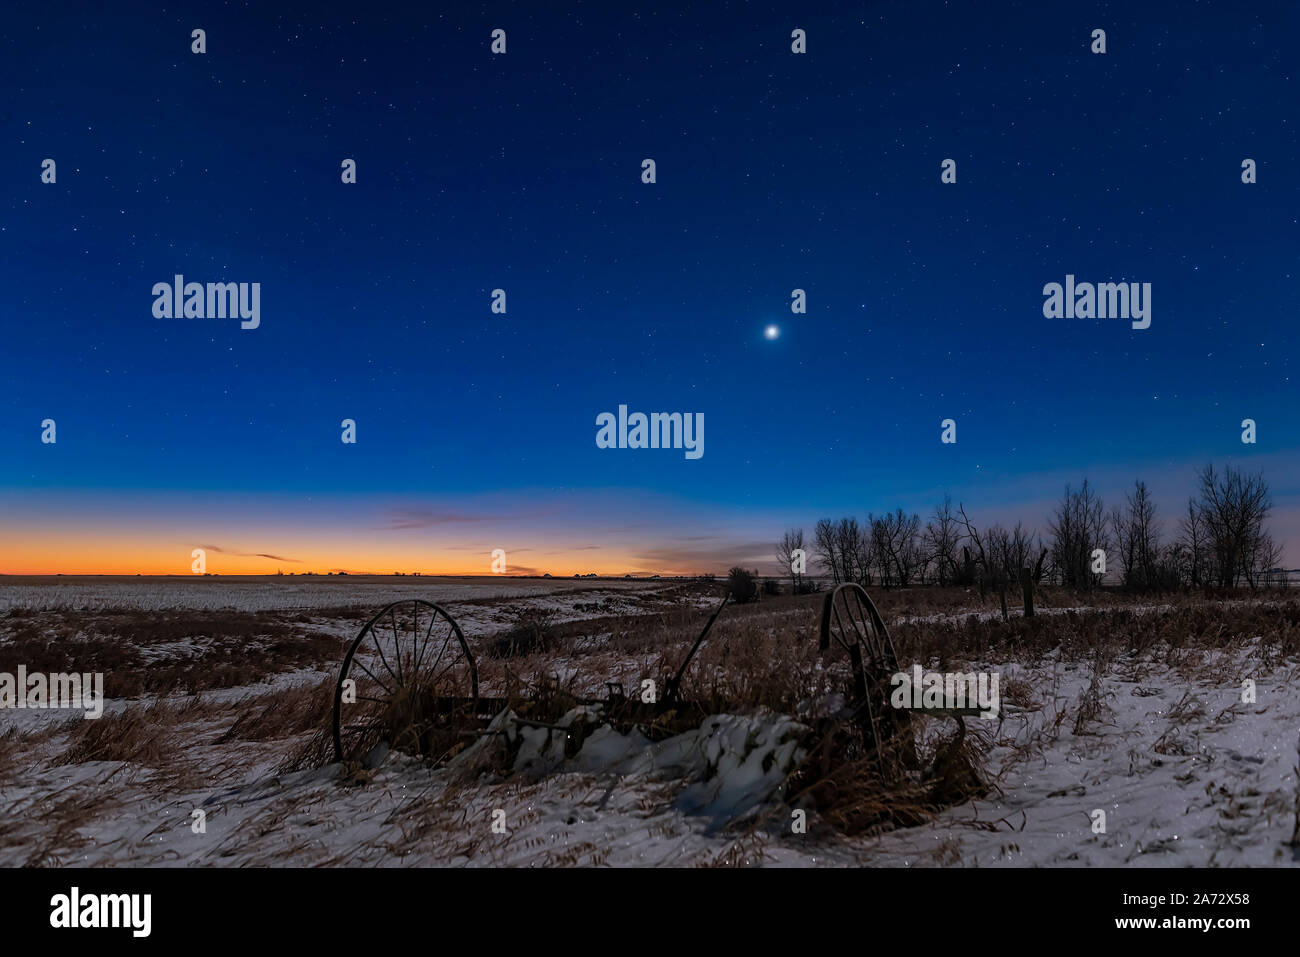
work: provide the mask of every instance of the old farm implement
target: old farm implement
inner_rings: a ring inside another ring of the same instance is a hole
[[[494,718],[509,709],[521,725],[549,728],[575,707],[590,708],[591,721],[580,727],[569,722],[563,729],[577,748],[585,731],[604,723],[625,731],[635,727],[654,740],[698,727],[707,716],[733,706],[726,702],[683,699],[682,678],[729,600],[725,595],[656,700],[646,702],[640,694],[627,695],[620,684],[609,684],[604,698],[579,698],[558,690],[512,697],[481,695],[476,662],[460,626],[444,608],[426,601],[409,599],[387,605],[364,625],[346,652],[334,695],[333,738],[335,760],[369,764],[373,755],[392,749],[422,755],[436,763],[453,756],[488,730]],[[889,706],[890,680],[899,670],[896,652],[885,623],[864,588],[845,583],[825,595],[820,622],[820,647],[823,652],[847,651],[850,690],[840,714],[822,721],[814,734],[826,750],[850,732],[866,756],[884,770],[885,756],[902,756],[903,765],[916,766],[908,711]],[[962,711],[949,714],[962,726]]]
[[[364,625],[346,653],[335,692],[333,715],[334,752],[336,760],[364,761],[377,748],[402,750],[429,756],[434,762],[450,757],[486,729],[496,715],[510,708],[520,724],[547,728],[572,708],[585,706],[599,713],[601,722],[621,728],[640,727],[652,737],[665,736],[697,725],[708,713],[700,704],[681,700],[680,683],[688,665],[728,601],[725,595],[674,676],[653,703],[627,696],[619,683],[608,683],[605,698],[579,698],[558,690],[531,698],[480,696],[477,665],[458,623],[442,607],[425,601],[408,599],[388,605]],[[577,735],[579,728],[565,729]]]

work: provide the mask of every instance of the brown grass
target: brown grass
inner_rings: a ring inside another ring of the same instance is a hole
[[[236,721],[215,740],[220,744],[242,741],[264,741],[297,738],[328,726],[331,719],[336,679],[330,678],[315,684],[302,685],[264,696],[265,702],[259,705],[256,699],[242,706]]]
[[[178,717],[177,708],[164,704],[155,704],[147,707],[129,707],[117,713],[106,714],[96,720],[83,720],[70,724],[70,732],[63,754],[53,762],[57,765],[71,765],[94,761],[119,761],[150,767],[160,767],[170,764],[174,757],[176,745],[170,732]]]
[[[1117,673],[1143,694],[1143,674],[1167,665],[1183,675],[1200,675],[1217,654],[1258,656],[1265,666],[1291,664],[1300,653],[1300,602],[1293,592],[1215,600],[1181,595],[1143,603],[1169,606],[1144,612],[1128,597],[1106,591],[1082,597],[1054,589],[1040,589],[1036,618],[977,617],[973,611],[996,611],[997,598],[962,589],[871,590],[894,637],[902,668],[916,661],[943,671],[1005,663],[1078,662],[1091,669],[1092,681],[1076,701],[1038,679],[1004,676],[1003,701],[1041,714],[1039,730],[1018,746],[1026,752],[1063,733],[1095,734],[1108,720],[1103,679]],[[818,730],[811,743],[822,743],[786,784],[789,804],[811,808],[841,833],[864,833],[917,824],[996,785],[985,767],[988,742],[972,720],[959,741],[953,720],[921,715],[913,717],[915,759],[899,747],[878,760],[857,731],[820,712],[828,695],[849,692],[848,664],[838,649],[825,656],[817,650],[816,627],[822,596],[782,596],[726,609],[684,676],[683,695],[710,710],[748,712],[762,707],[793,715]],[[324,615],[86,612],[55,614],[15,609],[0,620],[0,671],[103,671],[109,696],[122,697],[255,684],[269,675],[306,666],[337,672],[345,643],[312,627]],[[0,783],[31,759],[33,742],[57,739],[54,765],[113,760],[156,772],[175,791],[199,774],[188,755],[195,744],[233,746],[231,755],[279,755],[284,770],[321,766],[333,758],[330,728],[334,683],[331,679],[235,703],[209,703],[200,698],[132,706],[94,721],[74,720],[23,735],[11,730],[0,735]],[[480,691],[558,708],[567,697],[602,697],[606,681],[621,681],[630,695],[646,677],[663,689],[711,613],[702,607],[658,608],[646,615],[618,616],[593,599],[585,621],[558,623],[544,615],[528,618],[495,639],[472,640],[480,665]],[[91,809],[81,797],[51,798],[50,846],[29,852],[31,861],[52,861],[52,846],[76,846],[76,829]],[[1201,706],[1189,695],[1174,708],[1156,751],[1174,755],[1196,746],[1179,731]],[[762,854],[762,846],[740,840],[716,863],[742,863]],[[146,652],[184,641],[194,655],[148,661]],[[374,610],[347,608],[339,616],[360,622]],[[1086,611],[1051,612],[1085,602],[1098,606]],[[896,623],[898,615],[939,617]],[[454,799],[437,817],[456,810]]]
[[[513,625],[479,644],[482,653],[485,657],[502,659],[523,657],[527,655],[552,651],[563,636],[555,624],[556,612],[546,608],[526,608]]]
[[[265,613],[225,612],[150,613],[135,611],[10,614],[4,621],[7,633],[0,632],[0,671],[12,673],[22,664],[31,672],[62,672],[103,673],[107,697],[122,698],[188,693],[256,684],[275,674],[306,667],[336,668],[344,646],[339,638],[305,627],[302,616],[276,616]],[[172,642],[181,646],[158,658],[157,647]]]

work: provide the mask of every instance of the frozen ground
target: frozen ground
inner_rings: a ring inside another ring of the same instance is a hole
[[[287,611],[347,607],[377,607],[405,598],[419,598],[436,603],[536,597],[600,589],[610,591],[643,591],[656,586],[645,580],[542,579],[501,577],[486,578],[315,576],[253,577],[227,576],[190,576],[166,578],[69,576],[32,579],[0,575],[0,615],[13,608],[92,610],[123,608],[151,611],[175,609],[196,610]]]
[[[500,716],[501,732],[447,767],[432,770],[398,753],[342,783],[337,766],[294,772],[278,772],[293,741],[231,735],[234,717],[271,713],[296,689],[330,676],[329,668],[289,670],[264,683],[170,699],[174,713],[157,724],[162,756],[139,744],[141,759],[68,761],[65,754],[76,724],[57,711],[0,711],[0,864],[179,865],[537,866],[541,865],[1000,866],[1295,866],[1300,732],[1300,662],[1271,653],[1257,639],[1239,636],[1207,654],[1152,649],[1072,661],[1053,651],[1034,660],[970,660],[968,666],[1001,673],[1005,712],[1001,720],[965,719],[986,748],[987,796],[944,810],[926,825],[847,837],[810,812],[806,834],[793,833],[791,808],[779,804],[785,775],[799,760],[795,719],[764,711],[716,715],[694,732],[654,745],[635,736],[599,731],[570,759],[557,749],[564,732],[522,728]],[[544,604],[567,616],[631,614],[650,597],[627,587],[562,582],[547,596],[518,592],[480,604],[482,592],[443,596],[474,620],[473,634],[490,633],[495,609]],[[504,767],[487,752],[505,737],[522,742],[518,756]],[[355,618],[322,623],[342,637],[355,632]],[[1241,701],[1246,679],[1255,683],[1254,703]],[[348,598],[365,604],[377,593],[365,588]],[[129,703],[112,700],[105,712],[121,714]],[[293,591],[283,596],[287,608],[301,608]],[[124,599],[108,590],[100,598],[115,605]]]
[[[1055,704],[990,723],[991,766],[999,772],[999,793],[950,809],[929,824],[872,837],[845,837],[825,829],[813,814],[806,837],[790,833],[789,812],[764,805],[779,792],[779,773],[761,774],[762,756],[775,752],[774,772],[790,767],[789,718],[717,718],[731,724],[654,747],[610,733],[591,739],[577,756],[543,775],[521,759],[506,779],[462,780],[457,766],[433,771],[394,753],[363,784],[337,784],[337,767],[281,775],[252,747],[243,758],[197,731],[189,759],[234,764],[227,786],[161,794],[155,774],[114,761],[42,768],[0,792],[0,865],[30,861],[35,850],[48,847],[46,862],[78,865],[289,864],[527,866],[543,864],[682,865],[713,863],[918,866],[1221,866],[1297,864],[1300,857],[1288,844],[1295,822],[1297,742],[1300,708],[1295,671],[1258,686],[1258,704],[1242,706],[1236,681],[1184,683],[1176,674],[1150,670],[1138,681],[1116,668],[1100,685],[1108,710],[1098,724],[1075,735],[1069,726],[1054,728]],[[1064,707],[1085,693],[1092,680],[1079,666],[1021,672]],[[70,801],[86,807],[74,834],[60,834],[56,809]],[[194,832],[195,810],[205,812],[205,833]],[[1093,833],[1097,810],[1105,811],[1105,833]],[[719,828],[734,816],[743,818],[739,827]]]
[[[992,733],[991,767],[999,770],[997,795],[943,812],[931,825],[889,833],[871,846],[870,862],[889,865],[939,864],[963,866],[1256,866],[1300,863],[1300,849],[1288,845],[1297,822],[1300,731],[1300,666],[1271,672],[1246,647],[1240,654],[1197,664],[1196,676],[1142,659],[1122,659],[1107,668],[1096,689],[1097,717],[1074,730],[1079,701],[1089,699],[1093,673],[1089,665],[1045,663],[1028,669],[1002,665],[1003,675],[1016,674],[1041,696],[1034,711],[1013,710]],[[1256,681],[1255,704],[1242,703],[1244,678]],[[1098,811],[1104,811],[1104,833],[1093,833]]]

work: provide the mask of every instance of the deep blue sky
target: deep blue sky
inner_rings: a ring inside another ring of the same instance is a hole
[[[1296,115],[1300,9],[1294,3],[896,3],[824,5],[386,4],[218,4],[24,5],[1,22],[0,313],[6,349],[0,396],[0,502],[26,531],[76,515],[128,521],[166,500],[179,548],[187,509],[244,521],[256,506],[289,515],[305,501],[345,502],[355,527],[378,528],[401,509],[421,511],[449,547],[457,524],[584,512],[585,495],[636,526],[708,521],[718,560],[833,512],[929,507],[943,492],[1039,527],[1064,481],[1090,475],[1112,494],[1142,475],[1176,508],[1198,463],[1230,460],[1266,470],[1282,513],[1295,506],[1300,427],[1293,413],[1300,156]],[[705,455],[595,448],[595,416],[623,403],[632,410],[704,412]],[[180,272],[189,280],[261,282],[261,328],[244,332],[234,320],[153,318],[151,286]],[[1152,282],[1152,327],[1135,332],[1125,320],[1045,320],[1042,287],[1070,273],[1082,281]],[[625,550],[675,547],[629,530]],[[940,419],[958,420],[958,445],[939,444]],[[1258,420],[1259,445],[1240,444],[1242,418]],[[57,447],[38,442],[43,418],[58,421]],[[808,315],[790,314],[792,288],[808,290]],[[343,417],[358,421],[358,445],[338,441]],[[357,159],[358,184],[340,183],[342,158]],[[507,290],[508,315],[488,311],[494,287]],[[43,158],[58,161],[57,185],[39,182]],[[488,52],[495,27],[507,30],[508,54]],[[790,53],[793,28],[808,31],[808,54]],[[1258,161],[1258,184],[1241,184],[1243,158]],[[248,551],[285,550],[240,530]],[[1089,52],[1092,29],[1107,30],[1107,54]],[[943,159],[958,161],[958,183],[940,184]],[[189,52],[193,28],[207,30],[207,54]],[[640,183],[644,157],[657,160],[658,183]]]

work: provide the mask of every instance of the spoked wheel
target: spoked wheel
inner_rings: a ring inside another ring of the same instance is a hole
[[[387,605],[363,627],[345,655],[335,694],[333,732],[336,761],[365,761],[382,746],[442,761],[470,740],[462,733],[476,722],[478,687],[476,666],[460,627],[442,607],[425,601],[409,599]]]
[[[832,640],[850,653],[854,645],[862,646],[866,666],[874,671],[897,672],[897,659],[893,644],[884,622],[865,589],[855,583],[843,583],[825,596],[821,621],[820,644],[821,650],[827,650]]]
[[[855,704],[858,710],[858,722],[870,735],[870,741],[882,772],[886,766],[883,755],[887,745],[898,738],[898,753],[906,766],[915,766],[915,751],[909,732],[909,713],[892,707],[889,702],[893,676],[898,672],[897,656],[886,625],[865,589],[855,583],[844,583],[833,589],[824,599],[820,630],[820,649],[829,650],[832,641],[848,652],[853,674]]]

